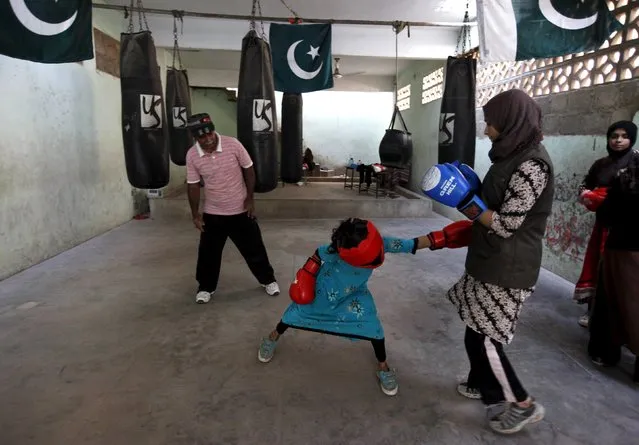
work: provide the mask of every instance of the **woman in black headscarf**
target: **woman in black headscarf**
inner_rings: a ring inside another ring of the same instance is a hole
[[[486,125],[485,133],[493,144],[488,154],[492,163],[477,193],[488,209],[473,221],[463,277],[447,292],[448,299],[453,303],[466,327],[464,342],[470,364],[468,378],[458,384],[457,391],[466,398],[481,399],[486,407],[490,427],[500,433],[509,434],[519,431],[528,424],[540,421],[544,416],[544,407],[529,394],[521,383],[503,349],[513,340],[517,322],[526,299],[532,294],[540,272],[544,237],[548,217],[551,213],[554,193],[553,162],[542,143],[541,110],[537,103],[522,90],[514,89],[496,95],[483,108]],[[433,250],[441,246],[430,244]]]
[[[639,356],[639,167],[639,153],[631,149],[637,138],[637,126],[629,121],[614,125],[613,133],[609,133],[610,145],[628,159],[624,168],[620,169],[612,180],[607,196],[597,211],[599,221],[608,231],[593,308],[590,329],[589,354],[595,364],[613,366],[619,362],[621,355],[621,346],[626,345],[635,355]],[[639,383],[639,360],[636,360],[634,380]]]
[[[636,140],[637,134],[637,127],[631,121],[617,121],[609,127],[607,133],[607,146],[608,156],[597,160],[591,167],[579,189],[580,196],[579,201],[586,206],[589,210],[597,212],[597,218],[591,234],[582,269],[581,275],[575,287],[573,299],[580,304],[588,303],[588,311],[579,320],[579,324],[584,327],[588,327],[589,318],[592,310],[592,301],[595,294],[600,258],[606,240],[607,232],[606,228],[601,224],[596,202],[589,199],[594,191],[604,197],[606,192],[617,172],[627,167],[632,160],[638,155],[632,148]]]

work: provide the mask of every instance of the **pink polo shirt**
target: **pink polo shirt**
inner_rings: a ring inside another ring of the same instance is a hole
[[[210,154],[203,151],[198,143],[191,147],[187,153],[186,159],[187,175],[187,184],[199,183],[201,177],[204,182],[204,205],[202,211],[207,214],[220,215],[233,215],[242,213],[246,210],[244,204],[247,194],[246,186],[241,168],[250,168],[253,163],[248,153],[241,143],[235,138],[217,134],[218,138],[218,144],[216,150]]]

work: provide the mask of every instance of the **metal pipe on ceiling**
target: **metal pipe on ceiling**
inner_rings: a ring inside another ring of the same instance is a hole
[[[290,17],[275,17],[225,14],[186,11],[177,11],[164,9],[150,8],[131,8],[121,5],[113,5],[92,3],[93,9],[99,9],[135,12],[143,12],[148,14],[165,15],[173,16],[177,13],[185,17],[195,17],[216,19],[237,20],[247,21],[256,20],[267,22],[289,22]],[[304,23],[327,23],[345,25],[389,26],[393,26],[402,23],[414,27],[444,27],[457,28],[463,26],[476,26],[478,22],[411,22],[365,20],[331,19],[322,19],[302,18]]]

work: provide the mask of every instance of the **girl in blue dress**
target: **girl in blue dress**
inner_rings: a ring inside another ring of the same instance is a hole
[[[387,365],[383,328],[378,316],[373,297],[367,285],[373,270],[383,264],[385,253],[410,253],[415,254],[416,250],[431,246],[427,236],[410,239],[382,237],[370,221],[352,218],[344,221],[334,230],[330,244],[319,247],[303,268],[298,271],[297,279],[291,286],[290,295],[294,302],[288,307],[274,330],[262,340],[258,353],[258,359],[265,364],[272,359],[278,339],[289,327],[346,337],[355,340],[370,340],[379,364],[377,375],[382,391],[391,397],[399,390],[395,372]],[[300,296],[305,290],[307,295]]]

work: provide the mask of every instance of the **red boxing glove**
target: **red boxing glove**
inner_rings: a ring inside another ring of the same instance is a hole
[[[459,248],[468,246],[470,243],[472,235],[472,226],[473,222],[469,220],[462,220],[450,224],[440,231],[431,232],[427,236],[430,242],[429,250],[437,250],[445,247],[448,248]]]
[[[590,211],[596,211],[605,199],[607,195],[607,188],[603,187],[599,187],[591,191],[589,190],[585,190],[581,193],[580,198],[581,203]]]
[[[304,266],[297,271],[295,280],[291,284],[289,290],[289,295],[292,301],[301,305],[309,304],[315,299],[315,289],[316,277],[321,265],[321,261],[317,255],[313,255],[312,257],[308,258]]]

